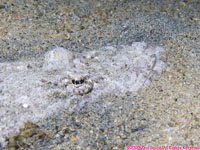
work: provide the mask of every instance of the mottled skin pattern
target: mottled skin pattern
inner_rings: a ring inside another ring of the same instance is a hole
[[[91,103],[100,100],[104,97],[110,95],[120,95],[122,96],[127,93],[132,93],[136,92],[140,89],[146,87],[151,81],[151,80],[159,75],[164,67],[166,58],[164,49],[159,47],[152,47],[143,42],[137,42],[130,45],[111,46],[96,50],[79,52],[75,52],[59,47],[56,48],[46,53],[44,58],[39,61],[27,61],[8,63],[0,63],[0,97],[1,103],[0,116],[0,130],[5,131],[0,133],[0,142],[4,141],[5,137],[17,133],[19,127],[25,122],[31,120],[32,122],[36,122],[41,119],[46,118],[56,113],[57,115],[61,110],[75,111],[85,106],[86,103]]]

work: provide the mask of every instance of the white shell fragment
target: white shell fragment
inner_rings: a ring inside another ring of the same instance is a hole
[[[0,63],[0,143],[4,145],[6,136],[11,136],[15,134],[23,123],[28,121],[35,122],[54,114],[62,110],[67,109],[74,111],[82,107],[87,102],[91,102],[98,99],[98,97],[109,94],[117,95],[129,92],[136,92],[141,88],[145,87],[150,83],[152,79],[161,74],[166,60],[164,48],[158,47],[152,47],[143,42],[137,42],[130,45],[125,45],[105,47],[99,50],[95,50],[87,52],[77,53],[58,47],[46,53],[44,59],[41,61],[29,61],[6,63]]]

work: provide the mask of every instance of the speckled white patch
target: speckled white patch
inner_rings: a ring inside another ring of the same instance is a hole
[[[58,47],[53,50],[46,53],[45,58],[41,61],[29,61],[9,63],[1,63],[0,68],[0,141],[3,146],[5,144],[4,140],[6,136],[14,135],[18,130],[20,126],[23,126],[23,122],[29,121],[36,122],[40,119],[42,119],[66,109],[73,111],[80,108],[85,105],[85,103],[97,100],[99,96],[110,94],[119,95],[137,91],[141,88],[146,87],[151,81],[154,78],[161,73],[165,63],[166,58],[164,49],[160,47],[152,47],[143,42],[137,42],[130,45],[125,45],[105,47],[99,50],[95,50],[87,52],[77,53]]]

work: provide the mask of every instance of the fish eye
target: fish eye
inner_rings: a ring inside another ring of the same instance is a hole
[[[81,79],[80,82],[82,85],[84,83],[84,79]]]
[[[75,84],[75,80],[73,79],[72,78],[72,83]]]

